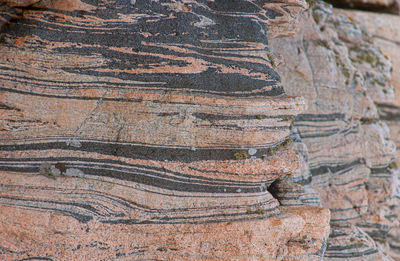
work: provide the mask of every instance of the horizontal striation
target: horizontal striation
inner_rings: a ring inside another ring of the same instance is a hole
[[[294,127],[298,132],[307,149],[308,166],[312,175],[306,185],[319,192],[321,205],[330,209],[332,230],[324,257],[328,260],[348,259],[361,260],[379,260],[387,258],[376,242],[383,242],[389,232],[388,227],[394,228],[398,222],[395,217],[394,199],[398,186],[396,167],[394,161],[396,149],[394,143],[389,138],[389,128],[380,120],[379,107],[383,116],[397,113],[395,108],[390,108],[386,105],[377,105],[373,102],[388,104],[393,98],[393,87],[390,83],[390,63],[360,25],[356,22],[357,18],[348,12],[345,16],[322,1],[314,1],[312,7],[302,20],[299,33],[287,39],[273,39],[270,43],[271,50],[283,58],[279,70],[285,90],[290,95],[301,92],[307,103],[308,109],[295,117]],[[298,183],[303,184],[302,179],[297,179]]]
[[[273,218],[267,219],[258,219],[236,222],[207,223],[194,225],[190,224],[166,224],[162,226],[155,224],[143,224],[129,227],[125,224],[115,224],[95,222],[88,222],[84,224],[65,216],[42,211],[36,214],[36,219],[25,218],[32,213],[27,209],[16,209],[5,206],[1,206],[0,210],[5,214],[1,216],[0,224],[5,224],[6,219],[18,217],[22,222],[18,228],[25,231],[25,239],[21,242],[18,238],[21,234],[12,233],[13,229],[8,227],[3,230],[9,233],[8,239],[4,240],[4,232],[0,236],[0,253],[7,259],[17,259],[23,257],[39,257],[44,255],[50,259],[62,259],[66,257],[79,260],[130,260],[134,259],[157,260],[168,259],[177,260],[204,259],[208,260],[245,259],[251,259],[255,257],[262,259],[274,259],[282,255],[282,245],[286,244],[288,238],[295,238],[300,232],[304,234],[308,233],[319,239],[327,236],[329,229],[328,223],[329,211],[319,208],[304,208],[277,215]],[[311,226],[315,223],[321,224],[322,229],[316,230]],[[321,247],[321,239],[313,247],[313,251]],[[307,252],[303,250],[298,256],[307,255]],[[30,228],[35,227],[35,232]],[[50,237],[51,241],[45,240]]]
[[[238,191],[223,191],[219,193],[203,191],[195,191],[173,190],[165,188],[157,188],[153,185],[135,183],[129,180],[118,180],[108,177],[93,177],[85,175],[85,179],[80,179],[79,189],[73,186],[78,181],[76,176],[77,170],[68,168],[64,177],[53,181],[45,177],[30,173],[24,174],[24,181],[20,181],[22,176],[12,172],[3,176],[8,179],[10,183],[1,185],[0,201],[4,205],[40,210],[44,210],[72,217],[81,222],[85,223],[91,220],[95,220],[103,223],[142,224],[168,224],[205,223],[221,221],[247,220],[279,213],[278,204],[265,189],[246,193],[240,193],[240,185]],[[248,209],[263,210],[256,212],[249,213]]]
[[[90,149],[71,147],[68,146],[64,143],[55,143],[62,145],[58,147],[47,147],[40,143],[35,145],[7,146],[3,146],[0,152],[2,156],[1,165],[6,166],[20,168],[22,172],[25,166],[38,170],[39,165],[48,161],[51,163],[69,164],[79,164],[89,166],[107,166],[114,167],[118,166],[122,171],[130,171],[134,173],[141,170],[144,171],[148,168],[159,173],[163,173],[167,175],[174,175],[181,178],[183,174],[215,179],[222,177],[227,180],[232,180],[265,183],[270,183],[278,177],[287,175],[294,171],[298,166],[298,156],[288,147],[280,147],[273,155],[269,154],[262,155],[259,159],[255,156],[250,157],[251,150],[245,150],[238,152],[240,156],[249,158],[240,159],[236,153],[229,154],[234,151],[221,151],[227,154],[226,158],[221,157],[213,158],[201,158],[197,159],[181,156],[182,161],[176,160],[171,161],[166,158],[146,157],[146,148],[143,149],[144,153],[139,152],[130,154],[122,154],[116,153],[112,150],[96,150],[92,146]],[[213,150],[214,154],[210,153],[204,155],[219,155]],[[111,147],[119,150],[120,146]],[[191,155],[196,157],[196,152]],[[188,149],[188,153],[193,152]]]
[[[204,153],[204,158],[195,159],[195,153],[185,159],[171,161],[165,158],[156,158],[157,153],[150,153],[152,157],[146,157],[145,149],[130,153],[124,153],[123,147],[114,144],[112,148],[122,149],[121,153],[107,153],[107,147],[81,143],[78,148],[62,143],[40,143],[29,145],[25,141],[25,145],[4,145],[1,150],[0,167],[3,171],[3,178],[8,180],[5,173],[13,173],[17,182],[22,174],[25,178],[32,177],[29,182],[18,183],[8,188],[9,180],[0,190],[3,204],[47,210],[72,216],[83,222],[94,219],[104,222],[120,222],[129,224],[150,223],[197,223],[223,221],[244,220],[256,216],[268,216],[279,213],[278,202],[267,190],[267,186],[280,177],[290,174],[298,167],[298,157],[288,148],[283,148],[272,155],[260,158],[235,159],[232,151],[225,152],[230,159],[206,157],[209,153]],[[99,180],[112,184],[123,184],[119,192],[125,191],[126,196],[117,195],[122,203],[112,198],[98,197],[93,205],[110,205],[122,213],[122,218],[115,215],[105,216],[103,212],[92,211],[92,204],[81,205],[87,201],[86,197],[93,198],[104,190],[88,190],[85,197],[78,198],[80,194],[62,186],[68,183],[70,178],[79,183],[89,180]],[[39,183],[31,188],[33,181],[50,185],[55,181],[60,184],[58,188],[47,188],[46,193],[42,195]],[[63,202],[63,196],[76,193],[77,202]],[[53,200],[58,194],[61,201]],[[133,206],[143,206],[139,209]],[[219,155],[214,151],[214,155]]]
[[[341,228],[339,227],[333,227],[327,244],[327,248],[324,257],[328,260],[346,259],[355,258],[360,258],[360,257],[364,260],[379,260],[380,258],[375,242],[364,232],[360,229],[356,227]]]
[[[314,246],[310,250],[291,248],[293,255],[322,255],[329,229],[329,211],[319,207],[282,210],[279,201],[267,189],[275,180],[284,178],[300,168],[301,160],[295,152],[291,134],[293,117],[306,108],[304,98],[285,95],[268,46],[269,27],[293,28],[297,14],[306,7],[305,1],[273,2],[246,0],[224,1],[97,1],[89,0],[21,1],[7,0],[7,8],[0,8],[1,31],[0,54],[0,214],[0,255],[7,259],[88,260],[126,260],[136,259],[155,260],[216,259],[273,259],[285,254],[287,241],[312,232]],[[312,224],[320,224],[321,229],[313,229]]]
[[[283,15],[273,10],[267,12],[264,6],[248,1],[223,2],[195,1],[185,4],[178,1],[157,2],[139,1],[134,5],[122,5],[105,2],[91,2],[92,10],[82,12],[81,16],[58,9],[42,10],[25,10],[21,21],[15,24],[12,29],[5,28],[4,32],[15,45],[28,48],[23,50],[12,47],[3,49],[0,78],[2,88],[42,94],[56,93],[60,95],[64,92],[70,96],[81,97],[81,93],[103,93],[127,90],[126,95],[132,94],[137,95],[148,92],[164,93],[164,91],[193,94],[213,94],[238,97],[253,96],[274,96],[283,94],[283,90],[279,83],[279,77],[273,69],[267,56],[268,49],[266,33],[267,21],[272,18]],[[29,59],[36,59],[36,63],[28,63]],[[5,16],[7,12],[0,14]]]
[[[302,205],[302,203],[301,198],[305,196],[305,191],[300,184],[292,183],[286,180],[276,180],[268,187],[268,191],[277,199],[282,206],[295,206]]]
[[[291,122],[287,119],[305,107],[303,99],[291,97],[286,97],[270,99],[227,99],[183,96],[192,101],[188,103],[178,100],[174,100],[166,95],[158,101],[112,101],[101,98],[92,100],[49,97],[16,93],[5,91],[0,97],[2,117],[0,119],[0,140],[4,143],[14,140],[22,139],[52,137],[102,140],[109,142],[124,142],[144,144],[153,146],[208,147],[220,148],[239,147],[267,147],[279,143],[289,135]],[[31,103],[24,103],[28,99]]]

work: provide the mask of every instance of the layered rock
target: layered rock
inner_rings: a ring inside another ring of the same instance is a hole
[[[342,10],[337,11],[352,18],[358,23],[362,24],[382,51],[383,55],[389,57],[393,65],[391,83],[395,90],[394,99],[383,99],[377,101],[380,117],[389,127],[391,139],[395,142],[397,147],[396,160],[391,163],[388,167],[394,172],[398,172],[397,167],[400,163],[399,159],[400,137],[399,121],[400,89],[400,80],[399,76],[400,70],[400,65],[399,61],[400,57],[399,47],[400,35],[400,31],[398,25],[400,23],[400,19],[398,16],[351,10],[348,11]],[[389,236],[385,243],[390,247],[390,252],[396,259],[400,259],[400,248],[399,231],[398,227],[392,227],[389,231]],[[397,205],[396,205],[393,216],[394,219],[398,219],[400,212]],[[400,198],[399,189],[397,186],[397,190],[394,191],[396,198]],[[393,181],[392,185],[396,188],[396,181]]]
[[[395,157],[395,145],[389,138],[389,130],[385,124],[379,120],[378,109],[374,102],[393,99],[393,88],[390,84],[390,63],[362,29],[354,22],[353,18],[335,13],[329,5],[318,2],[313,5],[311,10],[304,18],[300,31],[294,37],[270,40],[271,49],[281,60],[278,67],[287,94],[302,93],[308,104],[308,109],[296,117],[294,125],[297,129],[302,140],[306,144],[310,171],[312,175],[307,186],[315,189],[319,192],[321,205],[331,210],[331,232],[325,257],[327,259],[339,259],[358,258],[362,260],[379,260],[388,258],[381,246],[376,242],[385,242],[390,228],[397,226],[395,206],[397,202],[395,196],[397,180],[397,173],[391,170],[389,166]]]
[[[392,71],[391,84],[395,91],[395,95],[394,99],[380,99],[376,101],[380,110],[380,118],[384,120],[388,125],[390,129],[391,139],[397,144],[397,154],[396,159],[399,164],[399,160],[400,130],[398,124],[398,119],[400,100],[400,53],[398,49],[400,41],[400,32],[398,25],[400,22],[400,17],[392,15],[374,13],[351,10],[352,11],[341,10],[337,11],[353,19],[358,23],[362,24],[373,39],[375,43],[379,46],[382,51],[382,54],[389,58],[393,66]]]
[[[302,1],[270,3],[247,1],[133,1],[132,2],[77,1],[6,1],[0,12],[2,19],[0,68],[0,214],[0,250],[5,259],[42,258],[67,260],[134,259],[290,259],[309,260],[323,256],[329,231],[329,210],[318,207],[301,206],[315,191],[306,189],[301,202],[288,204],[282,180],[294,172],[303,178],[307,163],[293,150],[291,119],[305,108],[305,100],[299,97],[285,95],[268,48],[267,31],[278,36],[294,32],[295,16],[307,5]],[[271,183],[275,189],[268,192]]]

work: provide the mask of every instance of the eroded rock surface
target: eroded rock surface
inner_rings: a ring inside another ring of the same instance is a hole
[[[385,56],[389,57],[393,65],[391,83],[394,88],[394,99],[389,99],[378,101],[378,106],[380,110],[380,117],[389,127],[391,139],[396,143],[397,149],[396,161],[392,162],[389,167],[394,171],[398,171],[397,167],[399,164],[400,133],[399,118],[400,112],[399,108],[400,102],[400,65],[399,61],[400,57],[399,45],[400,37],[400,17],[392,15],[364,12],[353,10],[349,11],[341,10],[337,11],[351,17],[358,23],[364,26],[374,41],[380,48]],[[400,252],[399,227],[393,227],[389,229],[389,234],[388,238],[385,242],[390,249],[391,255],[400,260]],[[397,205],[394,214],[396,218],[399,216],[400,212]],[[398,186],[394,192],[396,197],[400,197]],[[394,181],[392,186],[396,187],[396,182]]]
[[[331,210],[331,232],[324,257],[328,259],[344,259],[353,258],[363,260],[384,260],[389,258],[385,246],[389,230],[398,226],[396,206],[399,204],[396,197],[398,173],[390,167],[395,157],[395,145],[389,138],[389,127],[379,119],[377,103],[394,100],[394,93],[390,76],[391,66],[390,62],[368,35],[352,18],[338,13],[328,5],[318,1],[304,18],[300,31],[293,37],[270,40],[271,49],[281,60],[278,69],[287,94],[302,93],[308,104],[308,109],[296,117],[294,125],[306,146],[308,162],[312,178],[294,181],[302,183],[306,182],[308,187],[316,189],[319,193],[321,205]]]
[[[304,1],[174,1],[10,1],[3,2],[0,12],[2,18],[0,69],[0,252],[5,259],[44,258],[63,260],[142,259],[266,259],[305,260],[318,259],[323,256],[329,231],[330,210],[315,206],[303,206],[304,202],[316,202],[313,188],[297,191],[298,186],[280,181],[292,175],[301,179],[309,174],[306,155],[294,149],[303,145],[292,126],[292,118],[305,109],[303,94],[286,95],[274,67],[274,59],[268,47],[267,31],[275,37],[294,34],[299,13],[307,6]],[[301,200],[292,203],[282,191],[286,188]],[[268,190],[271,184],[280,184],[271,194]]]
[[[399,65],[397,16],[338,10],[320,1],[231,1],[63,1],[7,0],[0,5],[1,27],[0,64],[0,254],[7,260],[42,257],[59,260],[144,259],[189,260],[205,259],[222,260],[240,259],[249,260],[400,260],[399,198],[400,190],[396,160],[396,145],[400,145],[398,121]],[[361,1],[369,8],[397,12],[397,1]],[[359,7],[360,1],[346,1],[350,6]]]

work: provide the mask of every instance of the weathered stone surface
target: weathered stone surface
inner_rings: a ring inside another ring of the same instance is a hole
[[[307,148],[308,162],[311,174],[308,186],[314,188],[319,192],[321,205],[331,210],[331,232],[325,257],[329,259],[359,258],[361,260],[384,260],[388,258],[379,242],[385,241],[388,237],[388,230],[397,226],[394,206],[398,204],[396,196],[398,174],[390,169],[389,165],[395,159],[395,145],[389,138],[389,130],[385,124],[379,120],[378,109],[374,102],[380,102],[394,99],[393,88],[390,83],[390,63],[371,40],[364,30],[354,22],[353,18],[336,13],[330,6],[318,2],[313,7],[310,13],[304,17],[300,31],[295,36],[282,39],[274,39],[270,41],[271,50],[282,60],[278,67],[286,93],[291,94],[301,92],[308,104],[308,109],[296,117],[294,125]]]
[[[326,242],[329,235],[330,228],[328,224],[330,218],[330,214],[329,210],[313,206],[302,206],[300,207],[281,207],[285,212],[300,216],[305,222],[304,227],[297,237],[290,240],[287,245],[287,250],[288,256],[283,260],[320,260],[324,255],[326,247]]]
[[[299,184],[290,182],[291,181],[285,180],[281,180],[279,179],[275,181],[269,186],[268,191],[272,194],[274,198],[278,199],[280,205],[287,206],[291,206],[302,205],[301,199],[304,198],[305,192],[304,188]]]
[[[398,160],[400,155],[399,151],[400,139],[399,117],[400,109],[399,110],[400,102],[400,53],[399,49],[400,43],[400,30],[398,25],[400,24],[400,17],[392,15],[372,13],[352,10],[353,11],[338,10],[338,11],[354,19],[358,23],[363,25],[374,40],[374,41],[380,48],[385,56],[389,57],[393,66],[392,70],[391,84],[395,90],[395,95],[394,99],[388,99],[379,101],[379,105],[381,117],[388,125],[390,129],[391,139],[395,141],[398,149],[396,160]]]
[[[329,211],[318,207],[301,207],[285,209],[285,212],[268,219],[255,219],[251,221],[229,222],[195,224],[171,224],[162,226],[153,224],[129,225],[121,223],[117,224],[92,221],[82,223],[64,214],[48,211],[40,211],[35,213],[36,218],[32,219],[32,211],[28,209],[18,208],[2,205],[0,219],[0,239],[2,243],[2,256],[7,260],[12,260],[23,257],[44,257],[60,260],[99,260],[103,259],[126,260],[160,259],[165,260],[196,260],[200,259],[211,260],[243,259],[268,260],[309,260],[311,256],[320,257],[325,248],[325,241],[329,232]],[[308,242],[301,240],[305,236],[312,242],[309,249]]]
[[[377,260],[393,260],[379,249],[379,247],[373,239],[366,233],[361,229],[355,226],[350,226],[348,227],[336,227],[332,229],[329,238],[328,248],[324,255],[324,260],[366,260],[370,261]]]
[[[393,13],[399,14],[399,1],[397,0],[327,0],[327,2],[329,2],[338,7],[348,8],[352,8],[368,10],[375,11]]]
[[[268,27],[268,38],[273,39],[271,38],[283,37],[292,35],[297,32],[298,28],[298,20],[304,10],[307,6],[306,0],[279,0],[277,1],[269,2],[265,2],[264,5],[268,7],[268,9],[277,14],[274,18],[267,21]]]
[[[308,176],[305,155],[295,153],[294,147],[302,147],[292,128],[291,119],[305,108],[305,100],[298,95],[286,96],[268,46],[267,31],[274,37],[294,34],[297,16],[306,6],[304,1],[279,2],[238,0],[234,1],[20,1],[10,0],[1,4],[0,108],[0,253],[6,260],[44,258],[61,260],[146,259],[158,260],[213,259],[308,260],[321,258],[325,250],[329,227],[330,211],[321,207],[301,206],[303,202],[312,201],[316,191],[306,188],[301,200],[284,209],[267,189],[272,183],[293,174],[293,179]],[[276,194],[282,195],[279,185]],[[286,187],[296,186],[287,182]]]
[[[378,14],[367,12],[338,10],[338,12],[345,14],[364,26],[379,47],[381,48],[383,55],[389,57],[393,65],[393,70],[391,82],[395,90],[395,95],[394,99],[380,100],[378,105],[380,110],[380,117],[388,126],[390,130],[390,137],[396,143],[397,151],[396,162],[392,162],[389,167],[393,173],[398,176],[397,166],[400,162],[399,160],[400,136],[399,116],[400,108],[400,80],[399,76],[400,72],[400,65],[399,61],[400,57],[399,45],[400,39],[400,29],[398,26],[400,20],[398,16],[383,14]],[[381,240],[389,248],[389,252],[395,259],[400,259],[399,236],[399,229],[396,225],[395,227],[386,227],[389,231],[387,240]],[[395,197],[400,199],[400,191],[397,180],[394,180],[385,186],[388,188],[394,187],[388,191],[392,191]],[[398,222],[398,218],[400,211],[397,204],[391,212],[392,218]]]

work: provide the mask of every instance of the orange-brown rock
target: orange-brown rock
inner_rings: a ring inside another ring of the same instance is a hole
[[[80,0],[49,0],[45,1],[39,0],[3,0],[8,6],[18,8],[22,7],[43,8],[55,9],[65,11],[77,11],[75,10],[88,11],[94,9],[94,6],[85,3]]]
[[[396,144],[397,148],[396,159],[391,162],[388,167],[395,175],[393,180],[384,184],[384,186],[376,186],[374,190],[378,191],[373,195],[381,201],[391,192],[395,202],[391,202],[391,214],[382,211],[378,214],[371,217],[371,219],[378,220],[386,220],[381,216],[392,216],[396,223],[396,226],[390,226],[391,224],[387,223],[385,228],[388,232],[388,237],[381,241],[380,244],[387,248],[390,255],[397,260],[400,259],[400,253],[399,248],[400,242],[398,234],[400,233],[398,216],[400,212],[398,205],[398,200],[400,196],[400,191],[398,183],[398,179],[399,171],[397,166],[400,164],[399,158],[400,144],[399,114],[400,108],[400,65],[399,61],[400,57],[399,45],[400,35],[400,29],[398,25],[400,22],[399,16],[359,11],[354,10],[350,11],[342,10],[336,10],[340,13],[353,18],[355,22],[362,24],[373,40],[380,48],[383,55],[389,58],[393,66],[392,71],[391,83],[394,88],[394,97],[391,99],[377,100],[380,111],[380,118],[388,125],[390,132],[390,137]],[[376,209],[379,205],[375,204]]]
[[[4,242],[2,246],[3,256],[6,260],[18,258],[22,256],[33,257],[47,256],[49,258],[60,260],[90,260],[109,259],[138,260],[145,259],[184,260],[216,260],[239,259],[274,260],[310,260],[313,255],[316,259],[325,249],[324,245],[329,231],[329,211],[316,207],[298,207],[285,209],[283,213],[268,219],[255,219],[251,221],[227,222],[196,224],[173,224],[160,226],[152,224],[143,224],[135,226],[124,224],[101,223],[93,221],[83,224],[70,217],[62,214],[43,211],[36,213],[36,219],[31,218],[32,212],[22,208],[17,209],[3,205],[0,209],[3,213],[0,217],[0,241]]]
[[[286,92],[291,95],[301,92],[308,105],[308,109],[295,117],[294,126],[298,133],[300,139],[305,145],[297,148],[308,162],[309,171],[303,163],[303,171],[288,180],[302,185],[303,191],[293,186],[282,186],[292,194],[303,194],[298,198],[303,202],[310,202],[331,209],[331,230],[324,256],[325,260],[390,260],[391,248],[396,249],[398,240],[393,240],[395,233],[390,232],[398,226],[397,210],[398,200],[398,172],[392,163],[395,157],[395,144],[390,139],[388,126],[380,119],[379,107],[376,103],[391,102],[394,97],[394,89],[391,83],[391,63],[358,22],[355,16],[342,14],[321,1],[315,1],[313,7],[300,19],[299,32],[292,37],[270,40],[271,51],[281,59],[278,68]],[[286,196],[280,189],[285,203],[296,204],[295,198],[290,202],[289,192]]]
[[[5,259],[114,260],[164,259],[168,260],[203,259],[227,260],[231,259],[290,260],[320,258],[324,253],[329,226],[329,211],[319,207],[293,206],[289,209],[282,209],[278,200],[267,190],[272,183],[296,172],[303,164],[293,148],[292,118],[306,108],[304,98],[285,94],[268,47],[267,32],[285,35],[294,33],[297,16],[306,6],[304,1],[261,3],[246,0],[228,1],[125,1],[72,1],[8,1],[0,10],[2,20],[0,54],[0,253]]]

